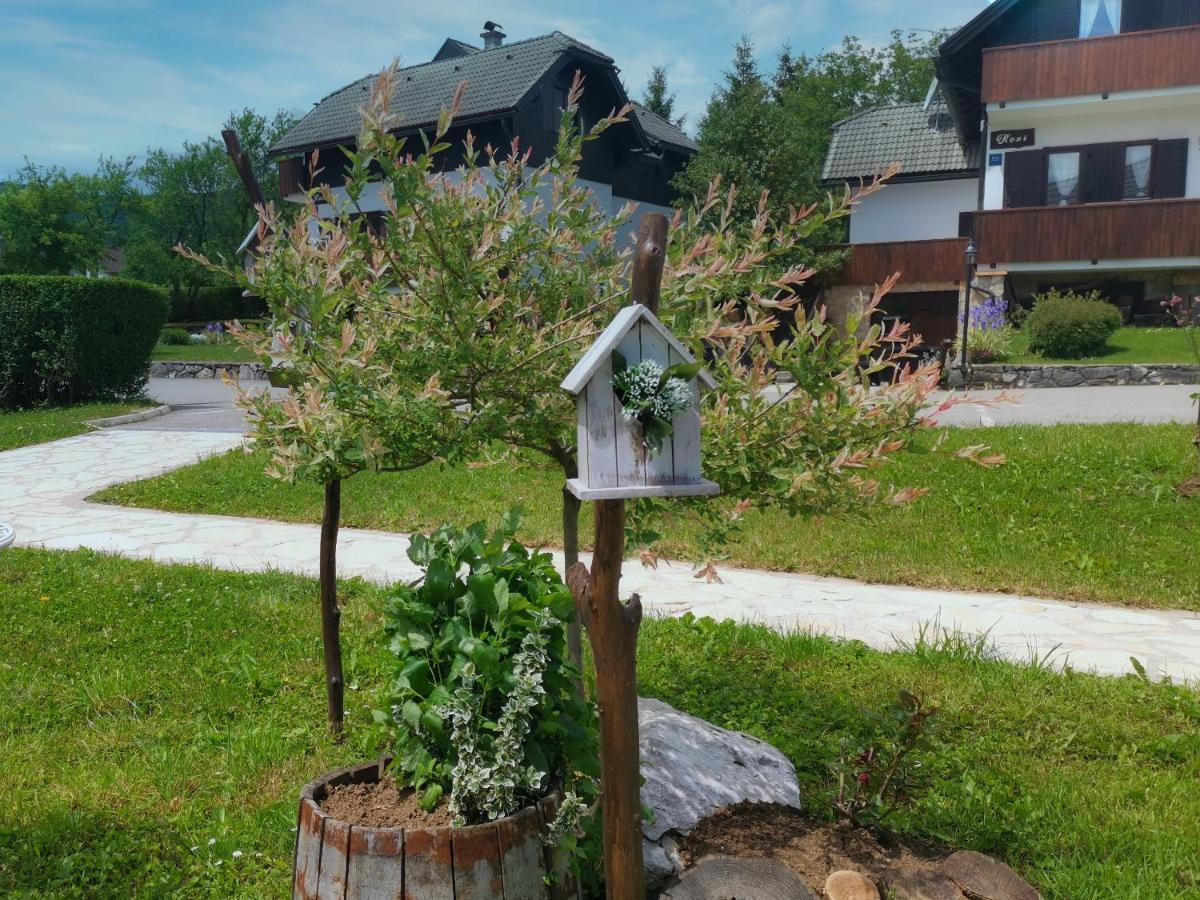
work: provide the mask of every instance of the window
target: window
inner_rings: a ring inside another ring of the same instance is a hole
[[[1047,155],[1046,204],[1052,206],[1062,206],[1080,203],[1080,152],[1073,152],[1055,152]]]
[[[1146,199],[1150,197],[1150,180],[1152,153],[1152,146],[1148,144],[1140,145],[1126,145],[1124,152],[1124,168],[1123,199]]]
[[[1083,38],[1104,36],[1116,34],[1120,32],[1122,0],[1080,0],[1080,20],[1079,37]]]

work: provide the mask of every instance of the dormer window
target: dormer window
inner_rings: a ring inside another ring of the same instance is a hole
[[[1120,32],[1122,0],[1080,0],[1080,22],[1079,37],[1083,38],[1104,36],[1116,34]]]

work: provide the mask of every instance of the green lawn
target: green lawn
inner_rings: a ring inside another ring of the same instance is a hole
[[[99,403],[11,412],[0,412],[0,451],[50,441],[83,433],[89,430],[85,421],[119,415],[147,408],[150,404],[143,402]]]
[[[162,362],[255,362],[255,356],[237,344],[227,344],[203,344],[171,345],[157,344],[152,353],[151,361]]]
[[[334,767],[375,755],[363,734],[372,692],[382,686],[375,590],[356,582],[343,585],[350,738],[339,746],[326,737],[315,582],[295,576],[228,574],[195,567],[168,567],[87,552],[12,550],[0,553],[0,697],[0,741],[5,807],[0,823],[0,894],[36,897],[281,897],[288,892],[297,791],[309,778]],[[997,662],[960,642],[886,655],[857,644],[799,635],[785,638],[755,627],[652,619],[643,626],[639,659],[642,693],[778,744],[795,762],[815,814],[841,737],[858,744],[874,735],[863,710],[880,710],[902,688],[920,692],[943,708],[941,742],[923,757],[924,784],[894,826],[905,834],[998,854],[1020,869],[1051,899],[1165,900],[1196,896],[1200,874],[1200,695],[1186,688],[1047,671]]]
[[[1200,609],[1200,586],[1194,567],[1199,501],[1180,498],[1172,489],[1196,465],[1189,427],[1178,425],[1066,425],[1052,427],[1022,426],[950,431],[946,448],[985,442],[1008,456],[1009,464],[993,471],[925,450],[933,437],[927,437],[881,474],[885,481],[932,488],[931,494],[910,507],[880,510],[868,520],[791,520],[779,513],[751,514],[729,554],[734,564],[936,587],[1010,591],[1119,604]],[[558,542],[561,476],[549,469],[507,461],[486,468],[428,469],[406,474],[355,477],[344,484],[343,521],[349,526],[404,531],[431,529],[445,520],[465,524],[495,515],[517,502],[527,509],[523,536],[532,543]],[[155,479],[112,487],[92,499],[137,506],[313,522],[319,521],[322,491],[314,485],[287,486],[263,476],[264,457],[234,452]],[[674,522],[664,548],[667,554],[688,559],[695,551],[693,525],[686,519]]]
[[[1020,331],[1014,336],[1012,356],[1004,362],[1016,364],[1049,364],[1066,363],[1104,365],[1121,364],[1197,364],[1185,330],[1178,328],[1145,328],[1123,327],[1110,338],[1107,351],[1100,355],[1083,359],[1060,359],[1036,355],[1028,352],[1028,336]]]

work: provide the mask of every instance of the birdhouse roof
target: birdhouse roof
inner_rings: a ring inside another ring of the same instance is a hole
[[[696,362],[695,357],[647,307],[639,304],[632,304],[622,309],[561,383],[563,389],[574,395],[580,394],[590,380],[618,346],[623,337],[640,321],[644,321],[658,332],[668,345],[673,350],[688,364]],[[716,382],[704,368],[696,375],[701,384],[708,389],[716,389]]]

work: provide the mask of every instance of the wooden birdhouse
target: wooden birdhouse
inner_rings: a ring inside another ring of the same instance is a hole
[[[701,388],[713,389],[717,384],[679,341],[645,305],[634,304],[623,308],[560,385],[577,398],[578,477],[567,481],[568,490],[583,501],[660,496],[672,497],[713,495],[721,492],[718,485],[702,478],[699,404]]]

